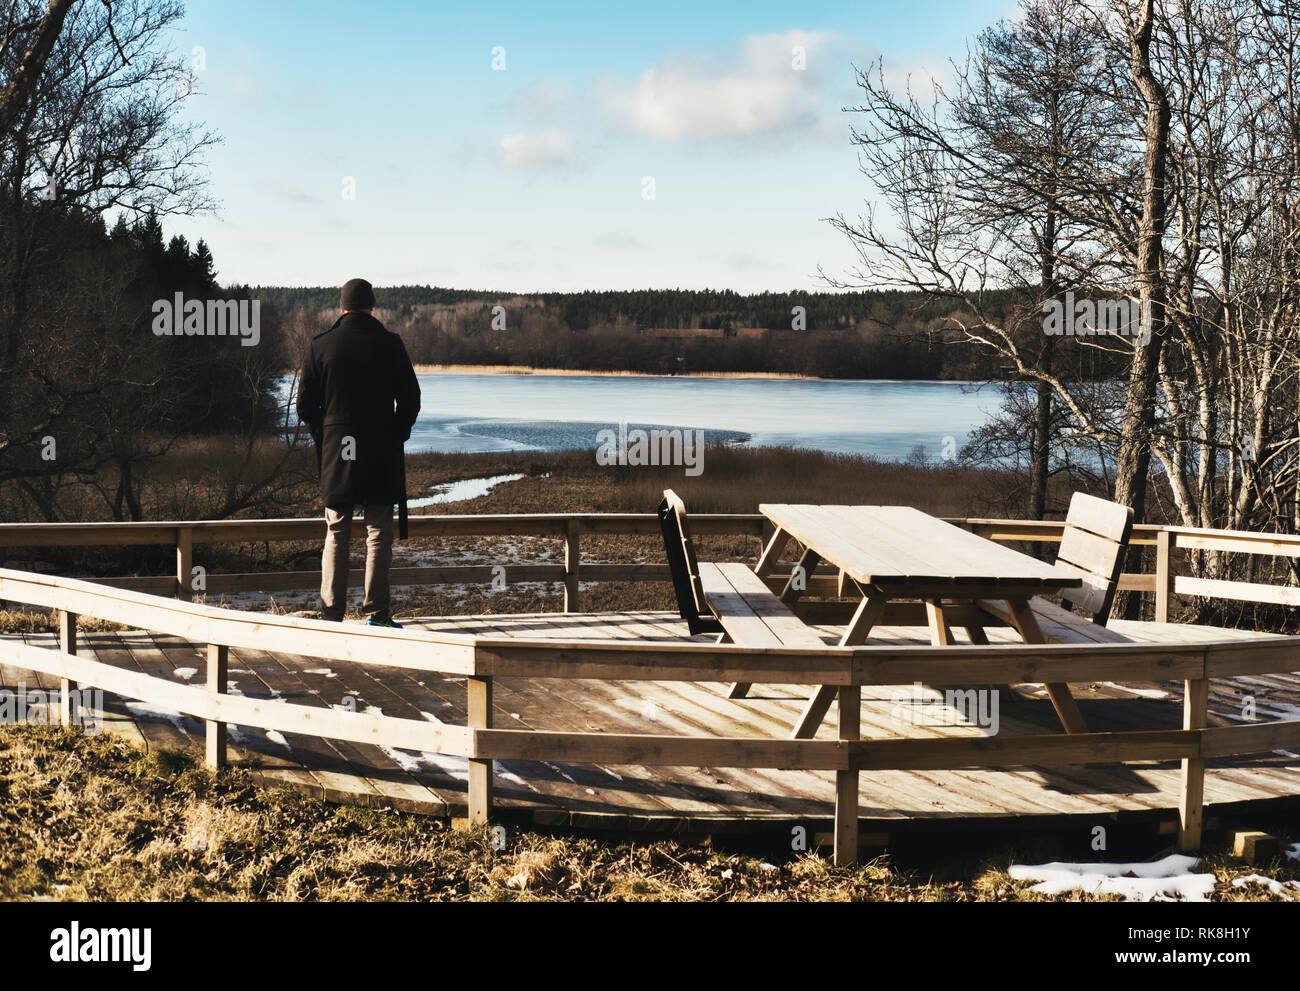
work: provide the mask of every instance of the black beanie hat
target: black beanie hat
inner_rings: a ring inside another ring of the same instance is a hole
[[[373,287],[369,282],[363,279],[351,279],[342,287],[341,298],[341,310],[371,310],[375,307],[376,303]]]

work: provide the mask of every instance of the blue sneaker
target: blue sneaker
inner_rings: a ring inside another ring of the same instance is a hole
[[[402,629],[402,626],[396,622],[389,616],[385,614],[377,614],[370,617],[367,622],[368,626],[398,629]]]

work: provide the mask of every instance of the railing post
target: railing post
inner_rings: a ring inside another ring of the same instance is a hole
[[[846,866],[856,862],[858,858],[859,828],[859,770],[852,765],[848,770],[836,770],[836,789],[834,835],[834,865]],[[856,685],[840,687],[838,691],[838,728],[840,741],[859,740],[860,734],[861,687]]]
[[[1205,761],[1201,756],[1184,758],[1181,763],[1180,823],[1177,846],[1180,852],[1188,853],[1198,850],[1201,844],[1203,817],[1203,800]],[[1185,681],[1183,730],[1203,730],[1208,721],[1208,699],[1209,679],[1204,677]]]
[[[58,631],[60,650],[63,654],[77,655],[77,614],[60,609],[58,616]],[[72,725],[73,717],[71,706],[71,681],[64,677],[60,682],[59,722],[61,726],[68,727]]]
[[[225,693],[228,673],[228,657],[229,649],[226,645],[210,644],[207,647],[207,692],[211,697]],[[206,763],[209,768],[218,769],[227,766],[227,724],[217,720],[206,720]]]
[[[192,563],[193,559],[192,542],[192,529],[188,527],[178,527],[177,532],[176,555],[177,597],[182,600],[189,601],[191,597]]]
[[[567,523],[565,543],[565,576],[564,613],[577,612],[579,608],[580,539],[577,521],[570,519]]]
[[[1173,535],[1166,529],[1161,529],[1157,536],[1155,607],[1155,621],[1165,623],[1169,622],[1169,612],[1173,588],[1172,563]]]
[[[468,822],[471,827],[486,824],[490,821],[493,801],[493,760],[469,759],[468,805]],[[467,681],[468,705],[468,725],[473,729],[489,729],[492,723],[493,687],[491,677],[469,677]]]

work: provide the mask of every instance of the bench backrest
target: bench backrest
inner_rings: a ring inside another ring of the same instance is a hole
[[[1072,498],[1055,566],[1060,570],[1084,580],[1082,586],[1076,589],[1067,589],[1062,592],[1062,601],[1092,615],[1093,623],[1105,626],[1109,616],[1124,563],[1124,558],[1134,521],[1134,514],[1131,508],[1076,491]]]
[[[722,628],[707,606],[700,577],[698,561],[691,537],[684,502],[671,490],[665,490],[664,499],[658,510],[660,526],[680,614],[687,621],[691,634],[714,632],[722,632]]]

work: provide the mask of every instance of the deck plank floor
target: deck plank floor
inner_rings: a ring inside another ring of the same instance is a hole
[[[833,811],[834,775],[830,772],[694,767],[652,767],[506,761],[496,762],[496,803],[501,820],[527,824],[685,832],[758,830],[829,821]],[[1124,765],[862,772],[860,813],[865,830],[890,834],[911,824],[952,825],[1025,817],[1058,819],[1131,814],[1169,819],[1177,805],[1180,766],[1174,761]],[[729,700],[725,684],[498,678],[494,698],[495,725],[563,731],[785,737],[810,693],[802,686],[756,684],[747,699]],[[268,783],[280,783],[332,800],[456,817],[466,815],[467,765],[463,759],[233,726],[230,737],[232,760]],[[229,654],[229,686],[252,697],[465,724],[465,678],[243,649]],[[420,629],[524,638],[683,640],[688,633],[673,613],[640,612],[627,614],[564,614],[421,618],[407,624]],[[1180,727],[1182,682],[1145,683],[1106,682],[1071,686],[1090,727],[1098,731]],[[203,647],[143,631],[82,632],[80,648],[100,661],[168,679],[204,683]],[[1207,808],[1300,797],[1300,754],[1283,752],[1210,762],[1205,787]],[[1244,722],[1242,699],[1254,697],[1258,720],[1295,719],[1300,711],[1300,673],[1215,680],[1210,701],[1212,726]],[[204,727],[199,720],[110,696],[105,697],[105,728],[145,747],[202,746]],[[901,700],[912,686],[871,686],[863,689],[862,731],[864,739],[981,734],[969,725],[910,725],[899,717]],[[1054,732],[1060,728],[1042,686],[1022,685],[998,709],[1002,734]],[[1156,643],[1266,635],[1208,628],[1116,621],[1110,627],[1134,640]],[[6,664],[0,665],[0,687],[50,690],[57,680]],[[874,629],[870,644],[929,643],[924,628],[885,627]],[[6,637],[37,646],[54,647],[53,634]],[[989,629],[991,642],[1015,642],[1012,630]],[[818,627],[829,645],[837,640],[842,628]],[[817,735],[833,739],[834,711]]]

